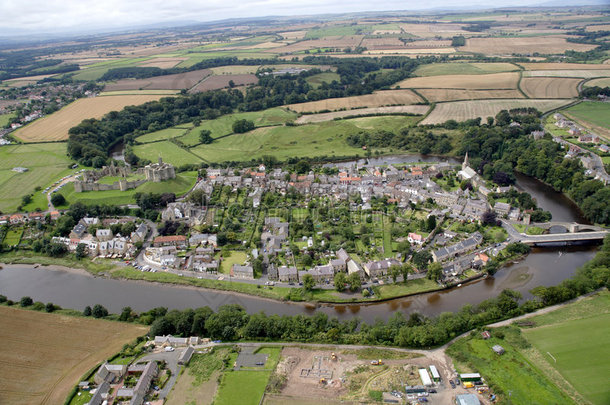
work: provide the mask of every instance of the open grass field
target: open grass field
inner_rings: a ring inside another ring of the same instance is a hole
[[[499,90],[477,90],[455,89],[419,89],[416,91],[431,102],[438,102],[464,100],[491,99],[506,99],[523,98],[523,95],[517,89]]]
[[[423,77],[409,78],[396,84],[401,88],[430,88],[434,89],[441,88],[466,89],[516,89],[519,78],[519,74],[515,72],[507,72],[503,73],[487,74],[474,75],[470,74],[464,75],[450,75]]]
[[[420,124],[436,124],[445,122],[448,120],[462,121],[479,117],[483,119],[487,117],[493,117],[502,110],[507,110],[515,108],[533,107],[543,112],[549,111],[563,106],[573,101],[571,100],[560,99],[542,100],[521,99],[523,100],[488,100],[460,101],[437,104],[435,108]]]
[[[137,141],[141,143],[147,143],[159,141],[163,140],[167,140],[178,137],[182,136],[189,130],[186,128],[180,128],[172,127],[174,128],[169,128],[147,134],[138,137]]]
[[[38,186],[44,188],[69,172],[74,172],[67,167],[72,162],[66,155],[66,143],[51,143],[47,144],[15,145],[0,146],[0,212],[13,212],[20,204],[23,196],[32,193],[37,196],[42,194],[33,190]],[[19,166],[28,168],[28,172],[22,173],[13,172],[12,168]],[[46,198],[43,205],[41,208],[46,209]]]
[[[311,76],[306,78],[306,82],[316,88],[320,86],[323,83],[330,83],[335,80],[339,82],[341,77],[336,73],[332,72],[324,72],[319,74]]]
[[[549,366],[555,369],[581,394],[593,404],[610,404],[610,391],[608,387],[607,380],[610,373],[610,366],[607,360],[610,356],[610,294],[606,291],[596,295],[568,305],[550,313],[530,318],[537,325],[533,328],[524,329],[523,334],[538,350]]]
[[[459,373],[472,372],[479,372],[489,384],[491,382],[505,393],[501,396],[507,399],[502,403],[525,404],[570,404],[574,403],[567,395],[553,384],[536,366],[529,362],[517,347],[523,339],[514,330],[505,331],[505,338],[501,339],[494,337],[485,341],[476,333],[471,337],[462,338],[451,345],[447,350],[447,354],[453,358]],[[492,346],[500,344],[506,352],[500,357],[492,350]],[[507,401],[510,391],[510,402]]]
[[[424,115],[430,107],[426,105],[409,105],[407,106],[397,106],[368,108],[364,108],[353,110],[339,111],[327,113],[313,114],[303,115],[296,120],[295,123],[300,124],[313,123],[329,121],[339,118],[370,115],[377,114],[398,114],[402,113]]]
[[[176,67],[190,67],[204,60],[212,59],[222,57],[236,57],[239,59],[255,59],[263,57],[268,58],[272,58],[277,56],[270,51],[261,52],[254,50],[241,50],[237,49],[235,50],[221,50],[205,52],[200,52],[186,53],[183,55],[189,58],[185,61],[181,63]]]
[[[213,71],[206,69],[170,75],[159,76],[143,79],[123,79],[107,84],[103,90],[107,91],[138,90],[142,89],[147,90],[173,90],[190,89],[206,77],[211,75]]]
[[[172,164],[176,166],[180,166],[186,164],[196,164],[201,162],[201,159],[169,141],[163,141],[159,142],[149,143],[134,146],[133,150],[136,155],[142,158],[148,159],[155,162],[159,157],[162,157],[164,161]]]
[[[366,107],[378,107],[396,105],[406,105],[415,104],[424,101],[410,90],[387,90],[385,91],[380,91],[367,95],[329,99],[290,105],[286,106],[295,112],[320,112],[325,110],[332,111],[343,109],[350,109]]]
[[[85,119],[92,118],[99,119],[108,112],[121,110],[125,107],[131,105],[139,105],[151,101],[159,100],[163,96],[157,95],[122,95],[120,96],[109,96],[79,99],[56,112],[48,116],[39,119],[13,132],[15,137],[25,142],[33,142],[66,140],[68,137],[68,132],[70,128],[77,125]]]
[[[105,92],[100,93],[100,96],[108,96],[129,95],[155,95],[170,96],[178,94],[180,92],[177,90],[119,90],[115,91],[111,91]]]
[[[578,85],[582,79],[568,78],[558,78],[542,77],[532,78],[523,78],[520,83],[520,87],[529,98],[573,98],[578,97]]]
[[[2,128],[6,126],[15,115],[13,113],[10,113],[6,114],[1,114],[0,117],[0,128]]]
[[[590,79],[591,78],[606,77],[610,77],[610,69],[572,69],[568,70],[539,70],[523,71],[523,77],[541,77],[580,78]]]
[[[17,246],[20,242],[23,234],[23,228],[10,228],[2,241],[2,245],[9,247],[13,247]]]
[[[346,35],[342,36],[325,36],[324,38],[307,40],[264,51],[266,53],[299,53],[306,50],[317,49],[323,49],[330,48],[343,50],[347,47],[355,48],[355,47],[359,46],[364,36],[362,35]]]
[[[2,324],[0,335],[0,403],[13,405],[34,404],[54,405],[63,403],[72,388],[86,372],[121,349],[123,345],[146,333],[147,328],[139,325],[45,313],[1,306],[0,313]]]
[[[214,401],[214,405],[232,405],[236,404],[247,405],[258,405],[262,397],[269,378],[272,371],[270,370],[263,371],[259,370],[246,370],[232,371],[233,370],[224,372],[217,395]]]
[[[468,74],[473,75],[497,73],[516,71],[520,70],[516,65],[509,63],[469,63],[457,62],[455,63],[437,63],[422,65],[413,73],[418,76],[429,76],[452,75],[458,74],[463,75]]]
[[[226,74],[227,75],[214,75],[206,78],[190,89],[191,93],[208,91],[226,88],[231,86],[229,82],[233,82],[235,86],[249,85],[258,83],[258,79],[256,75],[252,74],[234,74],[230,75]]]
[[[183,61],[187,59],[183,57],[156,57],[145,61],[138,64],[138,66],[147,67],[157,67],[163,69],[173,68],[174,67]]]
[[[190,150],[208,162],[243,161],[267,155],[272,155],[282,160],[295,156],[299,157],[359,155],[364,155],[365,151],[361,149],[348,146],[345,140],[346,136],[364,129],[386,129],[390,131],[395,131],[405,126],[414,125],[418,118],[405,116],[382,116],[357,118],[291,127],[275,127],[259,128],[247,133],[228,136],[207,145],[200,145]]]
[[[602,136],[610,140],[610,104],[602,102],[585,101],[562,111],[566,116],[577,121],[589,130],[593,131],[598,135]]]
[[[593,87],[597,86],[602,87],[610,87],[610,78],[598,78],[600,79],[595,79],[587,81],[584,83],[584,87]]]
[[[479,53],[489,55],[531,54],[537,52],[548,54],[563,54],[566,50],[583,51],[587,51],[595,48],[595,45],[573,43],[567,42],[565,38],[554,36],[535,36],[533,37],[491,38],[471,38],[467,39],[465,47],[459,47],[461,51],[466,52]]]
[[[159,183],[149,182],[145,183],[134,189],[123,191],[118,190],[98,191],[94,191],[75,193],[73,183],[66,185],[60,192],[70,204],[78,201],[88,205],[123,205],[135,203],[134,195],[139,192],[146,193],[173,193],[177,196],[181,196],[190,190],[194,185],[197,179],[197,172],[183,172],[177,174],[177,178]]]

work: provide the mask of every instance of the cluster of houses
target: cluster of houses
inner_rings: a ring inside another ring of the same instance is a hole
[[[61,213],[58,211],[51,211],[49,212],[43,212],[21,213],[17,213],[8,215],[0,215],[0,225],[18,225],[25,224],[29,222],[38,222],[42,221],[46,219],[48,214],[50,220],[56,220],[60,217]]]
[[[109,403],[112,398],[129,399],[129,405],[142,405],[154,379],[158,376],[159,370],[157,363],[153,361],[129,365],[116,365],[106,362],[102,364],[94,376],[94,380],[97,387],[91,391],[93,395],[87,405],[101,405],[105,403]],[[112,386],[121,383],[127,376],[133,376],[137,377],[137,381],[134,387],[126,387],[122,386],[112,394],[111,390]],[[79,383],[79,387],[85,389],[89,389],[89,382],[85,381]]]
[[[97,218],[90,218],[86,217],[81,219],[77,225],[73,228],[68,237],[53,237],[52,242],[65,245],[69,251],[75,252],[79,245],[84,245],[86,254],[91,257],[122,258],[133,258],[136,251],[135,243],[144,241],[148,233],[149,229],[145,223],[141,223],[131,235],[123,236],[119,234],[114,235],[109,226],[116,223],[120,223],[122,219],[106,219],[101,221]],[[96,227],[94,236],[88,232],[90,227]],[[97,226],[108,226],[108,228],[101,228]]]

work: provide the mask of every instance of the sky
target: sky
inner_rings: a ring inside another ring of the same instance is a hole
[[[544,0],[499,0],[495,2],[484,0],[385,0],[381,2],[373,2],[369,0],[23,0],[0,0],[0,35],[8,35],[26,32],[39,32],[58,33],[73,30],[90,30],[125,28],[134,27],[162,22],[198,21],[202,22],[232,18],[271,16],[311,15],[315,14],[391,10],[416,10],[437,8],[476,7],[482,8],[539,4]]]

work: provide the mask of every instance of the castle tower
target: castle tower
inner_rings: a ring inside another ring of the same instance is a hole
[[[469,167],[468,154],[468,152],[466,152],[465,156],[462,166],[463,171],[466,167]]]

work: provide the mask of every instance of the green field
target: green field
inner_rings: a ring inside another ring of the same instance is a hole
[[[134,153],[141,158],[148,159],[152,161],[157,161],[159,157],[162,157],[164,161],[172,164],[176,166],[180,166],[186,164],[196,164],[201,163],[201,158],[192,154],[173,143],[169,141],[160,141],[162,142],[157,142],[140,145],[135,145],[133,148]]]
[[[588,298],[557,310],[528,320],[535,322],[536,327],[522,330],[524,335],[538,350],[550,366],[554,368],[588,400],[595,404],[610,404],[610,391],[607,384],[610,373],[610,366],[608,362],[610,355],[610,294],[606,291],[593,298]]]
[[[499,396],[505,400],[501,403],[524,404],[569,404],[573,402],[567,395],[553,384],[543,373],[522,354],[518,348],[527,345],[517,327],[500,329],[504,335],[503,339],[494,336],[490,339],[484,341],[477,332],[470,336],[458,340],[447,349],[447,353],[453,358],[458,372],[479,372]],[[493,345],[500,345],[506,350],[503,355],[499,356],[491,350]]]
[[[371,26],[361,25],[348,25],[344,26],[335,26],[320,28],[315,28],[308,31],[304,39],[317,39],[330,36],[340,36],[353,35],[357,34],[361,32],[366,32],[371,30]]]
[[[263,394],[269,378],[271,374],[271,370],[264,371],[254,370],[241,370],[239,371],[225,371],[222,378],[214,403],[216,405],[232,405],[236,404],[245,405],[258,405]]]
[[[415,75],[420,76],[434,76],[443,75],[466,74],[470,75],[483,74],[487,74],[505,72],[516,71],[520,70],[518,67],[510,63],[433,63],[420,66],[415,72]]]
[[[594,125],[608,129],[610,129],[610,103],[586,101],[578,104],[563,111],[578,120],[590,123]]]
[[[23,228],[14,228],[14,227],[9,229],[7,233],[2,242],[2,244],[8,247],[14,247],[18,245],[21,240],[21,238],[23,234]]]
[[[6,126],[14,116],[13,112],[8,114],[4,114],[0,115],[0,128],[2,128]]]
[[[190,190],[194,185],[197,179],[197,172],[184,172],[178,173],[175,179],[157,183],[153,182],[148,182],[134,189],[123,191],[118,190],[98,191],[75,193],[73,183],[66,185],[60,193],[63,194],[67,201],[71,204],[78,201],[88,205],[102,204],[113,205],[135,204],[134,195],[139,192],[146,193],[173,193],[179,196],[184,194]]]
[[[76,72],[73,77],[76,80],[84,80],[88,81],[93,80],[97,80],[109,70],[115,68],[133,66],[137,66],[138,63],[150,59],[150,57],[146,57],[142,58],[126,58],[115,60],[105,61],[90,65],[83,69]]]
[[[68,165],[72,162],[66,155],[66,143],[49,143],[45,144],[9,145],[0,147],[0,212],[14,212],[20,204],[23,196],[29,194],[34,194],[35,204],[30,204],[27,208],[35,209],[37,204],[44,204],[37,208],[46,209],[47,205],[41,193],[34,190],[37,186],[44,188],[73,170],[68,169]],[[28,167],[28,172],[22,173],[13,172],[12,167]]]
[[[230,251],[230,256],[224,257],[221,263],[219,271],[225,274],[229,274],[232,266],[235,264],[239,265],[243,265],[247,258],[247,254],[242,251]]]
[[[169,128],[154,132],[143,135],[136,138],[136,141],[140,143],[147,143],[166,140],[182,136],[189,130],[185,128],[177,128]]]
[[[335,80],[340,82],[340,77],[337,73],[331,72],[324,72],[319,74],[311,76],[306,78],[306,82],[316,88],[320,86],[323,83],[330,83]]]

